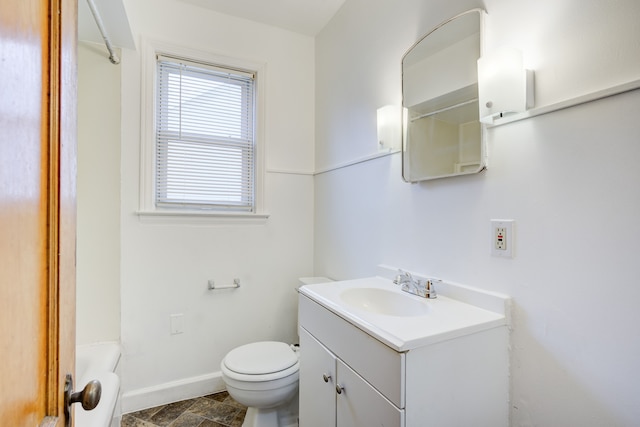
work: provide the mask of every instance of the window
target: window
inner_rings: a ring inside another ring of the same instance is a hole
[[[160,208],[241,212],[255,212],[256,208],[255,77],[254,72],[201,63],[162,55],[156,55],[155,142],[155,207]]]

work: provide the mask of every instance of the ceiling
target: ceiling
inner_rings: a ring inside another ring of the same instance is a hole
[[[111,42],[114,46],[132,49],[135,49],[135,45],[124,6],[122,0],[94,0],[93,2],[97,10]],[[78,36],[79,40],[93,42],[103,44],[103,39],[99,31],[98,27],[86,0],[78,0]]]
[[[281,28],[313,37],[327,24],[346,0],[176,0],[181,2],[203,7],[217,12]],[[118,47],[135,48],[124,6],[122,0],[93,0],[99,12],[108,35],[113,45]],[[99,43],[103,42],[102,38],[86,0],[78,0],[78,11],[79,39]]]
[[[346,0],[178,0],[183,2],[204,7],[222,13],[262,23],[282,28],[295,32],[312,36],[316,36],[341,7]]]

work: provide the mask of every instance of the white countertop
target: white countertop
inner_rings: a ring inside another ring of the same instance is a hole
[[[301,294],[306,296],[395,350],[401,352],[442,341],[505,325],[507,325],[507,317],[504,312],[497,312],[470,304],[442,295],[434,299],[427,299],[404,292],[389,279],[380,277],[371,277],[359,279],[301,286],[299,290]],[[344,291],[357,288],[376,288],[399,293],[427,307],[423,314],[404,316],[398,316],[375,313],[346,303],[341,295]],[[447,284],[448,288],[455,285]],[[466,287],[465,292],[470,289]]]

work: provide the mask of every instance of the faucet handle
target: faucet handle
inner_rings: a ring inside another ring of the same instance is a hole
[[[437,297],[437,293],[435,287],[435,283],[437,282],[439,283],[443,281],[440,279],[432,278],[428,278],[426,279],[425,280],[425,289],[426,297],[430,299],[438,298]]]

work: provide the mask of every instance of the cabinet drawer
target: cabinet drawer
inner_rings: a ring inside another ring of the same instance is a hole
[[[310,333],[350,367],[364,378],[396,406],[400,408],[405,408],[405,394],[404,390],[405,372],[405,353],[399,353],[379,341],[345,320],[304,295],[299,294],[299,324]]]

